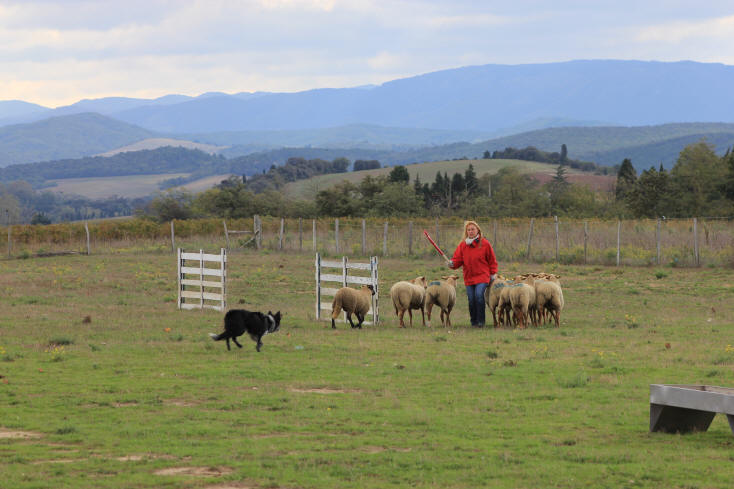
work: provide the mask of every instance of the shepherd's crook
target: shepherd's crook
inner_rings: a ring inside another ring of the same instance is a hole
[[[423,233],[424,235],[444,259],[448,265],[450,261],[443,251],[441,250],[435,242],[430,236],[426,230],[424,230]]]

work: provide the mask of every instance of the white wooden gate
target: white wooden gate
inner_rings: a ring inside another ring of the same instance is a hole
[[[370,257],[370,263],[349,263],[347,257],[342,257],[342,261],[323,261],[317,252],[315,262],[316,272],[315,276],[316,282],[316,320],[331,320],[331,315],[333,298],[339,288],[349,286],[349,284],[372,285],[375,293],[372,297],[371,309],[367,313],[372,315],[372,321],[366,321],[362,324],[379,324],[378,300],[379,296],[378,283],[378,262],[377,257]],[[337,283],[341,287],[322,287],[323,282]],[[324,273],[324,269],[338,269],[338,273]],[[351,275],[349,271],[359,271],[365,275]],[[322,315],[322,310],[328,310],[329,314]],[[345,313],[343,321],[347,322]]]
[[[178,247],[178,309],[201,309],[208,308],[222,311],[226,310],[226,265],[227,261],[226,250],[222,248],[219,255],[204,253],[202,249],[197,253],[185,252]],[[214,267],[204,266],[214,262]]]

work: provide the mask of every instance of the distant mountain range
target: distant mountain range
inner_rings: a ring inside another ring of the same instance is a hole
[[[80,101],[72,105],[52,109],[21,101],[0,101],[0,167],[33,162],[78,158],[139,147],[152,147],[151,139],[175,139],[215,146],[227,158],[256,154],[266,159],[302,148],[313,155],[323,148],[325,154],[382,155],[381,161],[389,164],[480,156],[485,152],[529,145],[555,152],[565,143],[572,158],[610,165],[630,156],[639,169],[662,163],[669,167],[686,144],[705,138],[721,151],[734,144],[734,66],[688,62],[671,63],[632,61],[594,60],[530,65],[485,65],[446,70],[388,82],[377,86],[310,90],[296,93],[244,92],[231,95],[215,91],[198,96],[170,95],[154,99],[114,97]]]

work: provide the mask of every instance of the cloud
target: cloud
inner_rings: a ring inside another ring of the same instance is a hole
[[[639,42],[647,42],[678,43],[692,39],[727,40],[734,42],[734,15],[730,16],[694,21],[677,21],[664,24],[650,26],[640,29],[635,38]]]

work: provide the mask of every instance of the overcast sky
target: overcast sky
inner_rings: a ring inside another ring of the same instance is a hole
[[[0,0],[0,100],[22,100],[52,107],[69,104],[84,98],[115,96],[152,98],[173,93],[195,96],[205,92],[299,91],[312,88],[360,86],[466,65],[543,63],[580,59],[630,59],[668,61],[690,60],[734,65],[734,1],[582,0],[484,0],[95,0]]]

